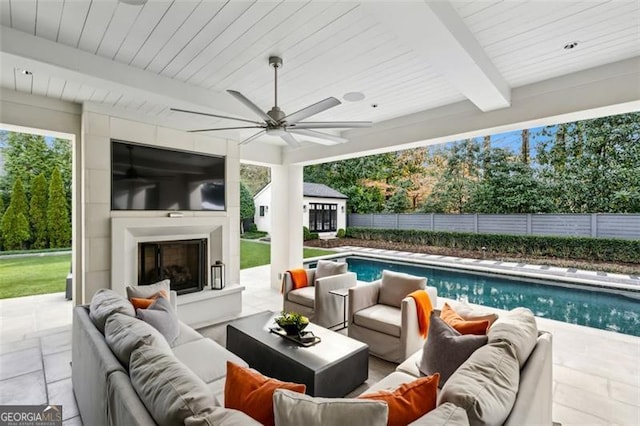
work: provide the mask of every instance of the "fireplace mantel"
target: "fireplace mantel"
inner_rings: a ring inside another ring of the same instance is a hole
[[[138,243],[152,241],[165,241],[198,238],[207,238],[209,250],[208,266],[217,259],[226,262],[228,242],[224,240],[227,236],[228,218],[223,216],[210,216],[206,217],[181,217],[177,218],[163,217],[142,217],[130,218],[116,217],[111,219],[111,288],[121,294],[125,294],[126,285],[137,286]]]

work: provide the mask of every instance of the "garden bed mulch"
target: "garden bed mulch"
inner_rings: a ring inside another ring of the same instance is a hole
[[[456,249],[457,248],[428,246],[388,241],[367,240],[350,238],[323,240],[309,240],[304,242],[304,246],[330,249],[345,246],[350,246],[402,251],[467,258],[530,263],[535,264],[577,269],[590,270],[633,275],[640,275],[640,265],[636,264],[607,262],[600,262],[588,260],[581,260],[525,256],[493,252],[484,253],[480,251]]]

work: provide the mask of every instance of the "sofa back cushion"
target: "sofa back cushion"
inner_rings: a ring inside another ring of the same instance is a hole
[[[380,289],[378,303],[400,308],[402,300],[409,294],[416,290],[425,289],[426,285],[426,278],[414,276],[407,274],[384,270],[380,284]]]
[[[483,346],[487,343],[487,336],[467,335],[463,335],[444,322],[434,311],[431,315],[428,337],[423,347],[422,358],[419,365],[420,372],[425,375],[440,374],[440,383],[439,387],[442,387],[457,369],[479,348]]]
[[[466,426],[470,424],[465,410],[451,403],[447,402],[438,406],[435,410],[430,411],[425,415],[421,417],[416,421],[410,424],[412,426],[433,426],[438,425],[461,426]]]
[[[520,368],[522,368],[527,361],[536,344],[538,335],[538,331],[534,315],[529,309],[521,307],[512,310],[501,316],[490,328],[487,334],[490,343],[494,342],[505,341],[512,345],[515,351]]]
[[[276,426],[314,426],[337,425],[360,426],[387,426],[388,407],[385,402],[364,399],[332,398],[313,397],[283,389],[274,391],[273,400]]]
[[[338,262],[323,260],[319,260],[316,267],[315,276],[315,280],[326,277],[343,274],[348,272],[348,264],[345,262]]]
[[[186,418],[210,411],[210,407],[215,405],[214,396],[205,383],[188,368],[174,357],[153,346],[143,345],[132,352],[130,363],[130,374],[132,385],[147,409],[156,422],[160,425],[172,425],[183,424]]]
[[[131,317],[135,317],[135,311],[132,304],[125,298],[121,295],[110,289],[103,289],[98,290],[93,297],[90,304],[90,310],[89,314],[91,319],[100,332],[104,335],[104,327],[109,316],[117,312]]]
[[[210,411],[186,418],[184,422],[184,426],[261,426],[261,424],[241,411],[219,407],[211,407]]]
[[[449,379],[442,388],[439,398],[439,405],[448,402],[452,403],[466,410],[469,422],[473,424],[501,425],[505,422],[513,407],[519,387],[520,370],[514,349],[508,342],[502,341],[489,343],[475,351],[458,369]]]
[[[146,309],[136,309],[136,316],[152,326],[161,333],[170,345],[172,346],[180,333],[180,328],[178,318],[172,307],[170,301],[163,297],[159,297]]]
[[[111,350],[125,367],[129,369],[130,357],[132,352],[139,347],[143,345],[155,346],[160,350],[171,355],[171,348],[166,340],[155,328],[141,320],[130,316],[119,313],[114,313],[107,319],[105,327],[105,341]]]

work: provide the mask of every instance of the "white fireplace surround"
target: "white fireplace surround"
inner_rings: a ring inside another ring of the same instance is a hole
[[[136,286],[138,281],[138,244],[143,242],[156,241],[166,241],[207,238],[208,251],[207,266],[206,271],[210,271],[210,265],[218,259],[225,263],[227,243],[224,239],[227,234],[228,219],[224,217],[183,217],[177,218],[151,217],[138,218],[111,218],[111,288],[115,291],[124,295],[126,286]],[[207,283],[210,281],[207,273]]]

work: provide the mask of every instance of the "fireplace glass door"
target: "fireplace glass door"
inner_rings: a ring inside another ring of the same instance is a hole
[[[183,294],[202,290],[206,284],[206,263],[207,243],[206,239],[194,239],[196,240],[166,241],[140,243],[138,247],[139,254],[138,285],[149,285],[165,279],[169,279],[171,288],[179,294]]]

